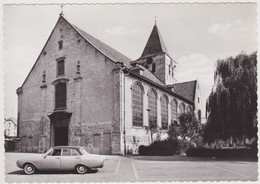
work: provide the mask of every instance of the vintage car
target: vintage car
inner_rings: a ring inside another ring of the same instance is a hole
[[[26,174],[34,174],[38,170],[47,171],[53,170],[57,171],[74,170],[80,174],[84,174],[91,170],[91,169],[100,168],[104,166],[105,158],[104,156],[91,154],[86,151],[84,147],[74,146],[55,146],[47,151],[47,152],[41,155],[35,157],[18,159],[17,164],[18,167],[23,169]]]

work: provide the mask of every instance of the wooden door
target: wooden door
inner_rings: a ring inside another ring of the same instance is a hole
[[[104,133],[103,141],[102,154],[109,155],[111,154],[111,133]]]

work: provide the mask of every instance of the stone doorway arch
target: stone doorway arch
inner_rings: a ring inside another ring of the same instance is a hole
[[[51,146],[65,146],[69,145],[69,126],[70,120],[72,113],[69,113],[65,111],[58,111],[60,112],[55,112],[50,115],[49,116],[51,125],[50,128],[51,128],[50,135]]]

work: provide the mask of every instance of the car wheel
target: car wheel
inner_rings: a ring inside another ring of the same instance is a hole
[[[83,165],[77,165],[76,168],[77,173],[82,174],[83,174],[87,173],[89,169],[87,169],[89,168]]]
[[[34,165],[30,164],[26,164],[24,167],[24,169],[23,169],[26,174],[30,175],[35,173],[36,169]]]

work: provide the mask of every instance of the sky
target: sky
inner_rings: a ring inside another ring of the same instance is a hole
[[[204,115],[205,102],[211,91],[214,81],[214,72],[217,60],[237,55],[243,51],[249,54],[257,50],[257,19],[256,4],[252,3],[235,3],[203,4],[196,3],[192,4],[154,4],[96,5],[84,4],[86,5],[65,4],[63,8],[63,12],[66,19],[70,22],[133,60],[141,56],[143,50],[154,25],[156,15],[157,25],[171,57],[177,62],[176,75],[177,82],[182,82],[190,80],[198,80],[200,85],[203,107],[202,111]],[[3,42],[4,64],[4,118],[17,117],[17,100],[16,89],[21,86],[36,60],[56,23],[58,19],[61,9],[59,5],[3,5]]]

